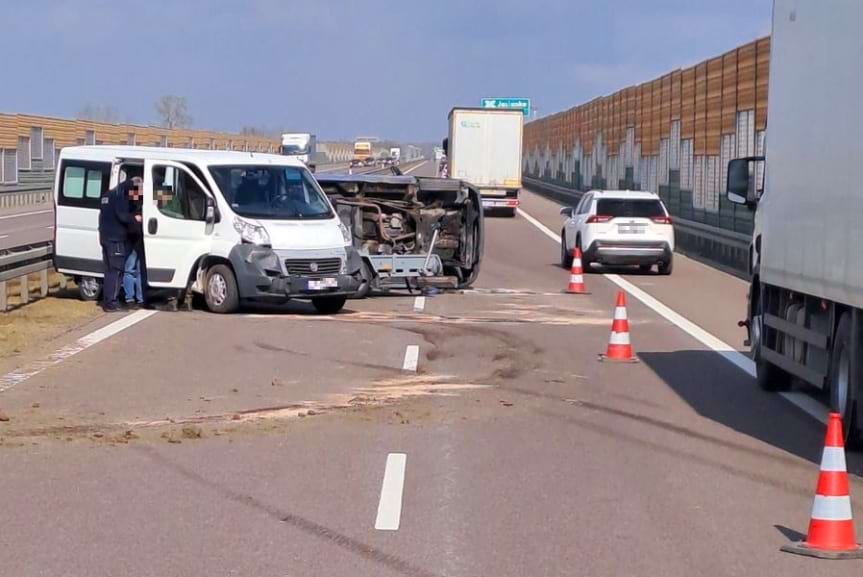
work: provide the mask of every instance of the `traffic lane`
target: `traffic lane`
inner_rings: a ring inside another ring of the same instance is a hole
[[[489,325],[505,338],[465,338],[465,343],[489,342],[490,351],[461,353],[486,371],[512,357],[513,362],[489,378],[494,387],[455,397],[424,397],[374,409],[358,408],[326,417],[318,434],[327,444],[313,445],[289,435],[290,445],[296,452],[322,454],[340,463],[345,455],[363,455],[380,468],[384,452],[404,451],[409,455],[402,526],[398,533],[378,533],[371,528],[377,492],[347,490],[353,503],[338,510],[324,509],[333,492],[340,494],[345,473],[320,475],[293,464],[299,461],[286,453],[271,477],[291,479],[293,468],[315,479],[317,492],[303,494],[299,501],[315,510],[296,514],[287,509],[264,518],[280,498],[269,494],[278,483],[255,483],[262,456],[274,453],[268,437],[255,437],[240,464],[251,489],[221,493],[239,497],[255,518],[246,533],[270,536],[249,549],[232,551],[238,563],[246,564],[249,550],[260,558],[282,558],[265,548],[271,542],[286,550],[269,519],[284,519],[315,540],[293,557],[293,564],[339,575],[345,565],[340,553],[348,549],[363,565],[370,557],[387,562],[374,573],[361,565],[364,574],[455,574],[460,567],[496,568],[462,574],[526,574],[559,574],[564,567],[583,566],[597,569],[587,574],[640,573],[640,568],[672,568],[667,574],[722,574],[728,559],[713,545],[718,537],[729,544],[742,575],[779,567],[787,574],[801,574],[801,560],[775,552],[783,538],[771,522],[803,531],[817,467],[785,454],[751,433],[741,434],[724,413],[702,416],[692,409],[696,399],[713,408],[718,401],[697,396],[707,391],[725,400],[728,412],[746,413],[726,400],[735,396],[766,423],[765,414],[791,424],[797,414],[774,412],[793,409],[764,394],[765,404],[752,403],[737,390],[732,367],[710,352],[702,359],[674,356],[665,365],[646,355],[674,354],[694,348],[691,340],[635,302],[630,307],[636,347],[642,354],[641,365],[606,365],[595,360],[607,341],[608,326],[555,324],[540,315],[529,318],[537,324],[518,323],[519,315]],[[572,297],[572,303],[560,304],[561,295],[480,292],[434,298],[430,306],[455,319],[497,310],[546,311],[548,306],[574,307],[575,313],[601,310],[613,289],[603,280],[593,295]],[[150,556],[165,551],[151,545],[155,539],[172,542],[185,531],[221,526],[209,517],[187,527],[174,509],[167,521],[134,536]],[[209,465],[190,485],[171,484],[174,494],[152,496],[170,504],[174,498],[196,503],[202,483],[231,465],[214,453],[200,459]],[[522,237],[531,225],[520,219],[499,221],[490,238]],[[340,519],[369,518],[356,533],[335,530]],[[233,509],[219,512],[217,519],[229,518],[245,529],[244,514]],[[181,445],[196,453],[222,438]],[[3,495],[29,491],[23,479]],[[511,249],[503,241],[490,244],[492,253]],[[535,274],[557,277],[565,272],[539,268]],[[742,516],[739,495],[753,496]],[[172,465],[190,463],[194,457],[182,453]],[[638,554],[619,556],[618,542]],[[517,277],[501,281],[513,287],[522,280]],[[94,519],[91,510],[73,514]],[[142,519],[143,527],[153,527],[152,519]],[[302,537],[285,541],[307,545]],[[820,441],[823,432],[806,436]],[[213,508],[211,492],[205,507]],[[799,426],[818,427],[807,420]]]
[[[402,383],[405,343],[417,344],[422,352],[429,348],[421,334],[392,324],[371,324],[348,313],[333,317],[321,317],[308,313],[285,317],[261,315],[253,318],[202,313],[160,313],[38,374],[2,394],[3,408],[13,419],[2,431],[21,437],[80,427],[84,435],[102,429],[166,424],[176,422],[230,419],[237,413],[249,418],[264,415],[294,414],[301,408],[345,404],[361,390],[373,398],[370,386],[377,384],[395,386]]]
[[[660,276],[656,272],[644,273],[630,268],[593,266],[592,270],[599,272],[610,272],[620,274],[632,283],[736,349],[742,351],[748,350],[742,345],[746,335],[745,329],[737,326],[737,322],[745,317],[748,294],[748,282],[677,253],[675,257],[674,270],[670,276]],[[522,209],[559,235],[565,218],[559,214],[561,204],[525,190],[521,197]],[[559,259],[559,246],[549,246],[549,258]],[[592,279],[588,275],[587,283]]]
[[[0,215],[0,250],[50,241],[54,235],[54,219],[53,208],[42,208],[32,209]]]

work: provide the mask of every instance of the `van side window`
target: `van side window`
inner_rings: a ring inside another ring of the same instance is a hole
[[[172,218],[185,220],[206,221],[206,194],[188,173],[171,166],[155,166],[153,170],[153,185],[154,201],[159,211],[164,215]]]
[[[99,209],[99,199],[108,190],[111,167],[110,163],[79,161],[64,161],[60,168],[62,176],[60,183],[60,190],[58,196],[58,205],[63,206],[71,206],[85,208]]]

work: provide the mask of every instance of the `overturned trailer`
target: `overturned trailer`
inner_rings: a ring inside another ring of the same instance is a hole
[[[351,233],[354,248],[361,254],[363,262],[363,282],[357,295],[361,297],[376,289],[437,287],[442,288],[462,288],[470,286],[478,277],[483,250],[484,232],[482,207],[479,191],[467,183],[459,180],[399,175],[388,176],[366,175],[318,175],[317,180],[328,196],[343,223]]]

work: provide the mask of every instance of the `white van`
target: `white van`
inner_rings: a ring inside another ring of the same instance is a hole
[[[351,245],[351,237],[307,167],[294,158],[269,154],[127,146],[81,146],[62,149],[55,181],[56,229],[54,264],[57,271],[76,278],[83,298],[94,299],[99,295],[103,268],[98,233],[99,198],[121,181],[136,175],[144,178],[143,207],[144,248],[148,286],[190,290],[204,295],[209,310],[224,314],[237,310],[242,300],[283,301],[293,298],[310,299],[319,313],[337,313],[360,285],[361,259]]]

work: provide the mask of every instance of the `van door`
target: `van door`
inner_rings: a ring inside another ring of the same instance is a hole
[[[146,160],[144,166],[144,195],[142,207],[146,265],[148,285],[156,287],[185,288],[191,279],[196,261],[210,250],[215,215],[213,198],[207,188],[193,173],[180,163],[160,160]]]

